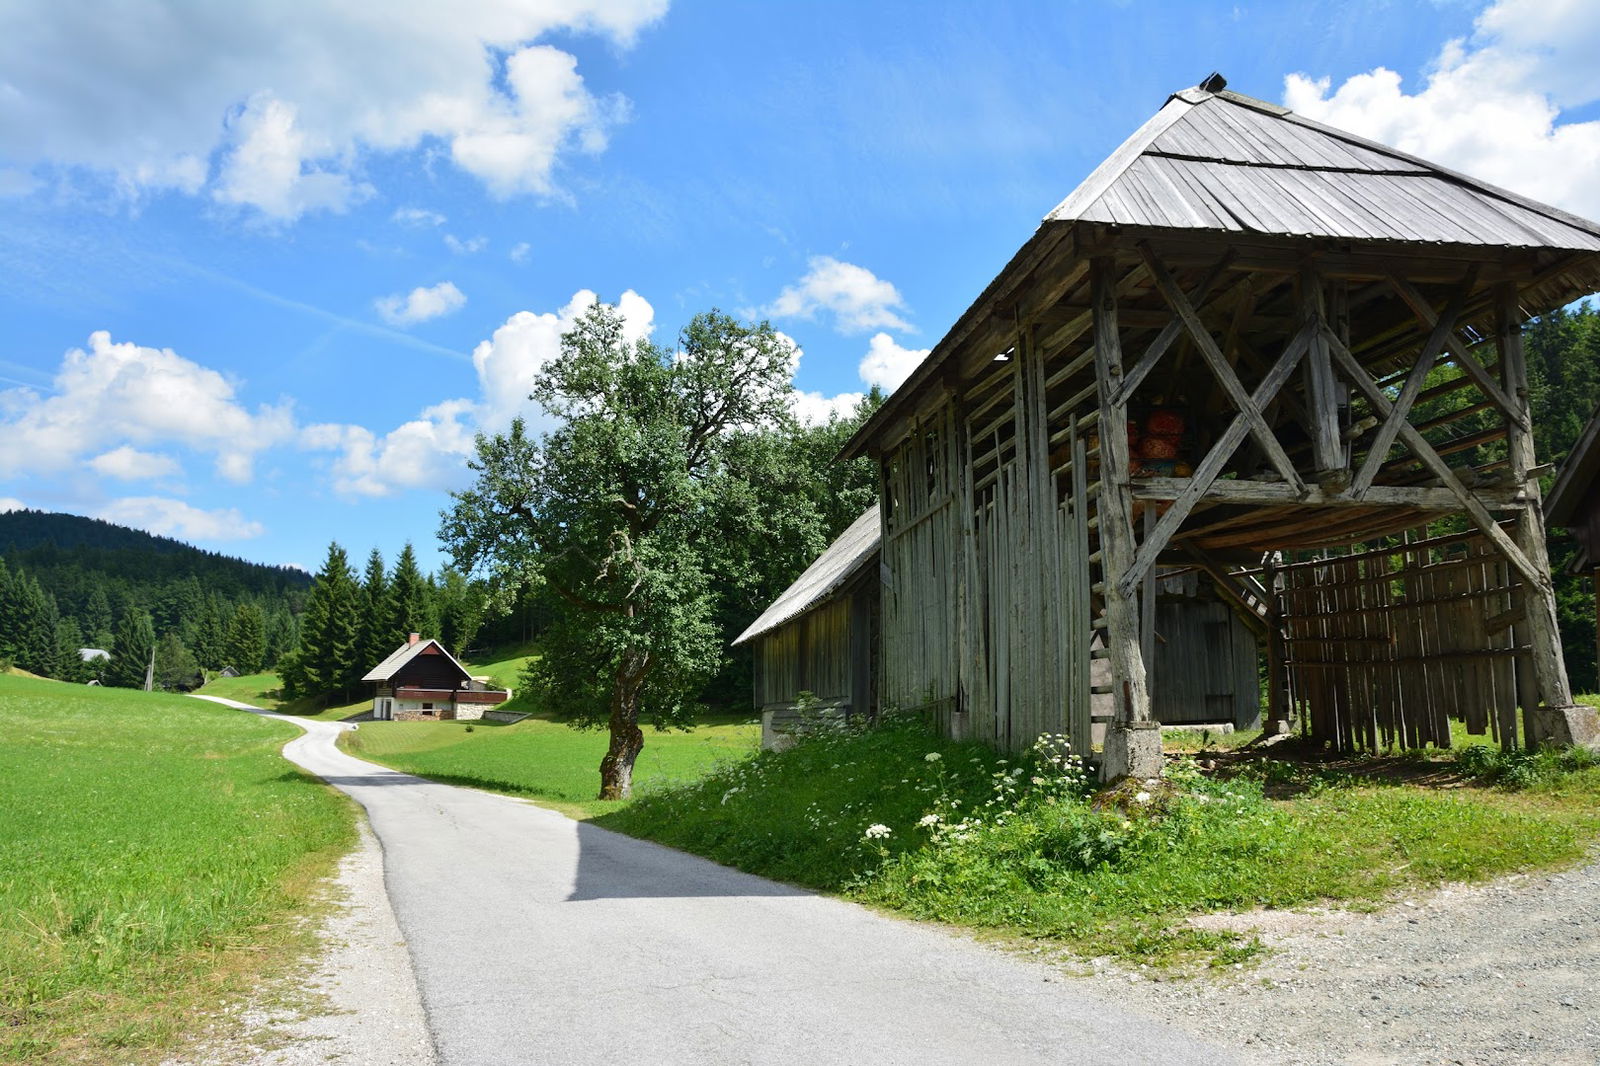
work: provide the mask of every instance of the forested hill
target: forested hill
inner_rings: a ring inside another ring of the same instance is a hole
[[[156,586],[191,577],[198,579],[205,590],[234,599],[246,596],[280,596],[309,589],[312,575],[295,568],[259,564],[201,549],[177,540],[82,516],[26,510],[0,514],[0,556],[13,565],[21,565],[60,599],[78,601],[76,571],[86,580],[109,580],[135,587]]]
[[[197,548],[179,541],[80,516],[34,511],[0,513],[0,665],[15,665],[44,676],[83,681],[100,669],[82,661],[78,649],[84,646],[122,652],[140,684],[154,645],[157,675],[165,688],[189,684],[201,668],[218,669],[227,664],[248,673],[274,663],[296,641],[296,621],[311,583],[310,575],[297,569],[263,565]]]

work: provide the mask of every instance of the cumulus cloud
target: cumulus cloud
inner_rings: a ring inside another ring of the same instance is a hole
[[[177,0],[112,19],[96,6],[24,0],[0,8],[0,144],[10,165],[83,167],[104,174],[130,193],[169,189],[210,195],[284,222],[315,210],[342,210],[369,191],[359,177],[366,156],[435,147],[497,195],[555,195],[557,166],[564,154],[601,151],[611,126],[627,117],[626,101],[589,90],[572,55],[540,40],[564,34],[598,34],[624,48],[665,12],[668,0],[564,0],[555,4],[465,0],[450,4],[315,4],[286,19],[279,0],[234,0],[219,19],[210,0]]]
[[[892,392],[904,381],[929,353],[932,349],[908,349],[900,346],[887,333],[879,332],[870,339],[868,351],[859,365],[859,375],[866,384],[879,387],[886,392]]]
[[[328,155],[330,145],[311,139],[297,123],[297,107],[267,94],[259,94],[252,98],[230,125],[233,145],[226,154],[212,195],[220,203],[256,207],[267,219],[294,220],[310,210],[341,212],[373,192],[370,186],[352,180],[348,175],[312,164],[315,157]]]
[[[543,412],[528,397],[535,376],[560,353],[560,339],[600,298],[591,290],[579,290],[559,311],[539,313],[524,310],[509,317],[489,338],[475,346],[472,358],[478,381],[478,399],[454,399],[435,404],[393,430],[381,434],[359,425],[325,424],[308,427],[300,436],[304,448],[334,453],[328,464],[332,486],[346,497],[381,497],[412,489],[446,489],[460,486],[476,432],[503,432],[518,415],[529,419],[534,429],[550,428]],[[654,309],[648,301],[630,289],[616,301],[624,320],[624,336],[630,343],[649,336],[654,328]]]
[[[180,476],[181,468],[175,459],[167,455],[143,451],[124,445],[90,459],[88,466],[99,474],[119,480],[130,481]],[[229,480],[241,480],[235,476]]]
[[[864,398],[864,394],[859,392],[848,392],[829,397],[819,392],[806,392],[797,390],[794,395],[793,408],[796,418],[805,425],[815,425],[825,423],[835,417],[846,417],[852,414]]]
[[[0,497],[0,514],[26,509],[25,504],[21,500],[14,497]]]
[[[0,438],[28,442],[27,447],[0,448],[0,475],[60,473],[106,448],[153,443],[176,444],[212,456],[222,477],[240,483],[250,480],[258,452],[293,435],[293,419],[288,405],[261,406],[252,411],[237,400],[235,384],[221,374],[166,350],[114,342],[105,330],[91,334],[87,348],[67,351],[54,380],[54,393],[46,396],[28,388],[0,392]],[[128,458],[99,456],[113,466]]]
[[[466,296],[451,282],[445,281],[430,287],[417,287],[407,295],[393,294],[375,300],[375,306],[382,318],[391,325],[406,326],[423,322],[456,311],[466,303]]]
[[[253,538],[264,532],[264,527],[258,522],[246,519],[236,508],[208,510],[197,508],[183,501],[165,497],[145,496],[116,499],[100,509],[95,516],[107,521],[189,541],[223,541]]]
[[[466,456],[471,453],[475,428],[470,419],[476,406],[469,400],[450,400],[424,409],[418,417],[381,436],[362,426],[329,424],[309,426],[302,434],[302,441],[307,448],[336,452],[331,465],[332,485],[342,495],[360,497],[384,497],[406,489],[434,489],[450,487],[460,481]]]
[[[795,284],[784,288],[765,313],[780,318],[792,317],[815,318],[822,313],[830,314],[840,332],[851,333],[880,328],[913,331],[911,327],[899,313],[906,310],[904,299],[893,284],[878,277],[865,268],[826,256],[810,258],[808,272]]]
[[[1498,0],[1480,13],[1470,37],[1446,42],[1418,90],[1408,93],[1399,74],[1382,66],[1350,78],[1335,88],[1329,78],[1297,73],[1285,78],[1284,103],[1299,113],[1377,140],[1503,187],[1592,218],[1600,215],[1600,186],[1591,177],[1600,167],[1600,121],[1560,123],[1561,113],[1600,101],[1600,76],[1592,58],[1600,48],[1600,12],[1586,0]]]

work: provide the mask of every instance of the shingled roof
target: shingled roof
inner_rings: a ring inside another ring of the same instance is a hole
[[[841,450],[841,459],[861,455],[879,432],[897,420],[968,338],[983,334],[985,323],[1064,247],[1064,237],[1080,224],[1120,227],[1137,234],[1276,240],[1381,242],[1408,256],[1433,247],[1516,249],[1545,256],[1545,270],[1522,293],[1525,309],[1536,314],[1600,289],[1600,225],[1378,143],[1299,116],[1285,108],[1227,90],[1221,76],[1213,75],[1198,87],[1178,92],[1056,207],[925,358]]]
[[[1271,235],[1600,251],[1600,226],[1386,146],[1307,119],[1284,108],[1223,89],[1213,93],[1199,87],[1177,93],[1045,219]]]
[[[879,547],[880,529],[879,506],[875,503],[856,520],[732,643],[737,646],[773,630],[815,606],[842,587],[876,555]]]

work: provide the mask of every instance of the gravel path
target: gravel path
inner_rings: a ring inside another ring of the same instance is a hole
[[[1088,983],[1122,987],[1125,1003],[1277,1066],[1322,1066],[1326,1064],[1586,1064],[1600,1063],[1600,891],[1600,864],[1563,873],[1515,876],[1480,885],[1458,885],[1407,898],[1381,912],[1365,914],[1332,911],[1280,912],[1208,917],[1205,924],[1242,930],[1257,928],[1273,952],[1262,964],[1221,977],[1159,982],[1121,971],[1101,973]]]

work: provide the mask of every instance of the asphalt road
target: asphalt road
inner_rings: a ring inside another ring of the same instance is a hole
[[[349,757],[334,746],[342,726],[290,718],[308,732],[285,747],[287,757],[351,795],[364,807],[384,851],[385,883],[411,956],[439,1061],[446,1066],[621,1064],[917,1064],[1204,1064],[1236,1062],[1233,1054],[1080,989],[1057,972],[931,927],[881,916],[864,908],[744,874],[679,852],[589,826],[518,800],[426,781]]]

